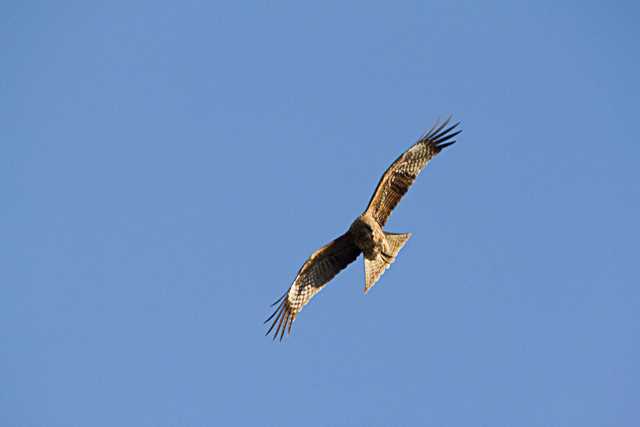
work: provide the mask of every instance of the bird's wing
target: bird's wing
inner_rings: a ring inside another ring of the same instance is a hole
[[[450,118],[441,124],[436,123],[432,129],[426,133],[411,147],[395,160],[382,176],[366,210],[376,219],[380,226],[384,226],[391,213],[402,197],[408,190],[419,174],[423,170],[430,160],[444,148],[454,143],[452,139],[462,131],[451,132],[458,126],[459,122],[447,128]]]
[[[293,322],[300,311],[311,299],[318,292],[334,277],[358,257],[360,250],[353,241],[351,236],[348,232],[314,252],[302,266],[289,290],[277,301],[273,305],[280,303],[277,309],[265,322],[266,323],[273,319],[273,323],[267,332],[267,336],[275,327],[274,340],[280,333],[280,341],[284,335],[286,329],[289,334]]]

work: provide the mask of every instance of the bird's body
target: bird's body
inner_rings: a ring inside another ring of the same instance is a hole
[[[383,228],[392,211],[428,162],[444,148],[454,143],[452,139],[461,131],[451,132],[459,125],[457,123],[445,129],[449,120],[441,124],[437,124],[406,151],[386,170],[379,182],[366,210],[354,220],[347,232],[313,253],[300,269],[291,287],[274,305],[280,304],[274,313],[264,323],[275,317],[267,335],[276,327],[274,337],[283,337],[286,331],[290,331],[293,322],[303,306],[337,274],[357,258],[361,252],[364,256],[365,268],[365,293],[369,291],[385,271],[395,260],[398,253],[412,235],[408,233],[401,234],[385,232]]]
[[[366,212],[356,218],[350,227],[348,232],[352,238],[354,243],[362,252],[365,258],[371,260],[375,259],[382,253],[388,253],[389,248],[382,228],[372,216]]]

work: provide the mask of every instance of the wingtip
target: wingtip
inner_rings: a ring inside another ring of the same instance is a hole
[[[420,140],[427,141],[437,144],[444,142],[454,137],[459,134],[462,130],[458,130],[455,132],[451,132],[454,130],[461,124],[461,121],[458,121],[452,125],[448,126],[452,119],[454,115],[449,115],[442,123],[439,118],[429,131],[425,132]]]
[[[438,152],[442,151],[445,148],[456,143],[458,141],[454,140],[452,141],[438,145],[437,148],[438,148]]]

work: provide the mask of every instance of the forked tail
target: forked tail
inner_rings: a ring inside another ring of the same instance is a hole
[[[364,259],[365,265],[365,293],[367,293],[379,279],[385,271],[395,260],[398,253],[402,248],[411,236],[411,233],[390,233],[384,232],[388,245],[389,253],[380,253],[375,260]]]

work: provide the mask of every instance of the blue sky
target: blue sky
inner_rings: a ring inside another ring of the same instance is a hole
[[[640,418],[640,283],[638,269],[640,201],[638,102],[640,98],[639,7],[633,2],[290,2],[33,2],[4,2],[0,8],[0,233],[0,379],[0,424],[8,426],[209,426],[214,425],[405,426],[635,426]],[[414,234],[395,264],[365,298],[362,259],[341,274],[304,309],[285,343],[275,344],[262,335],[270,304],[289,286],[302,262],[315,250],[344,231],[365,206],[383,170],[437,118],[451,113],[463,123],[459,142],[431,163],[393,214],[387,229]]]

